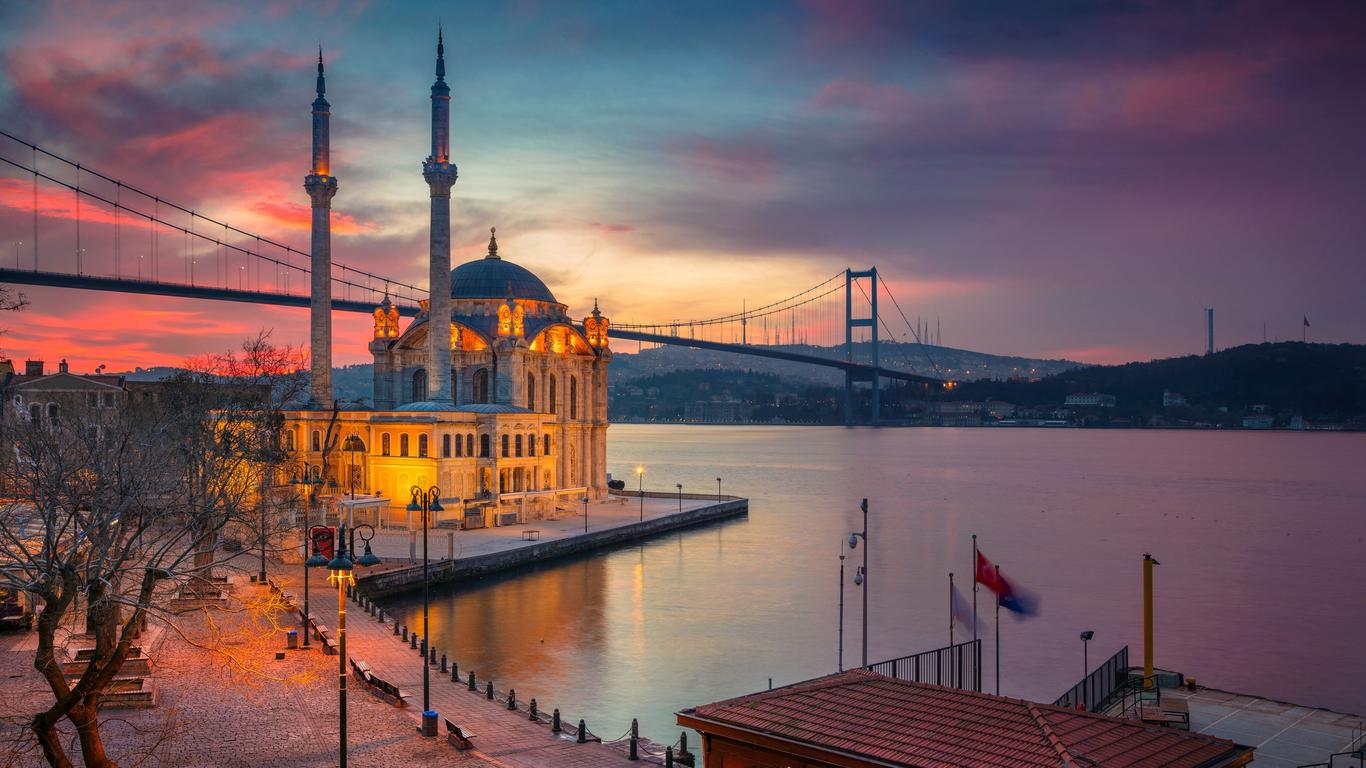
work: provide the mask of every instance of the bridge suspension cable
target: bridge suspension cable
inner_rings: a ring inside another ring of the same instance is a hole
[[[293,263],[291,257],[309,260],[309,254],[286,244],[202,214],[87,167],[0,129],[0,135],[29,149],[32,157],[29,166],[0,154],[1,161],[33,177],[33,269],[39,270],[38,228],[39,204],[38,179],[72,191],[74,200],[77,275],[85,273],[85,249],[81,246],[82,197],[104,204],[113,211],[115,257],[114,268],[116,278],[124,279],[122,257],[124,213],[144,219],[149,230],[149,248],[153,260],[150,275],[143,275],[140,256],[137,280],[161,279],[159,227],[183,234],[186,281],[195,284],[197,255],[193,246],[197,243],[209,243],[214,250],[215,281],[225,288],[230,284],[225,249],[256,260],[257,288],[262,284],[261,269],[263,263],[275,267],[275,285],[288,293],[291,273],[310,273],[309,267]],[[352,289],[361,290],[365,295],[392,294],[396,300],[416,303],[427,296],[427,289],[338,262],[332,264],[342,273],[331,278],[341,289],[343,296],[350,298]],[[75,170],[76,182],[72,183],[40,170],[37,163],[39,153]],[[102,195],[81,186],[83,172],[115,186],[113,197]],[[123,200],[125,191],[153,201],[152,212],[128,206]],[[162,206],[189,216],[186,225],[169,221],[162,215]],[[196,219],[223,229],[221,238],[194,229]],[[231,232],[256,243],[255,251],[227,241]],[[245,288],[248,268],[239,264],[239,288]],[[281,250],[284,257],[272,256],[262,251],[262,245]]]

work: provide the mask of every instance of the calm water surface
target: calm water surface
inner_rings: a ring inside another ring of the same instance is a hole
[[[637,716],[644,734],[668,743],[677,735],[673,711],[836,670],[839,553],[850,554],[848,577],[861,553],[850,553],[844,540],[859,523],[858,499],[871,503],[870,661],[900,656],[948,643],[947,572],[970,584],[970,533],[1002,570],[1041,596],[1041,614],[1025,622],[1002,618],[1002,692],[1050,702],[1082,676],[1079,630],[1094,628],[1093,665],[1128,643],[1135,663],[1141,660],[1141,555],[1156,555],[1156,662],[1220,688],[1366,714],[1366,434],[1330,434],[994,429],[902,429],[617,425],[610,429],[609,470],[631,479],[637,463],[647,466],[646,488],[710,492],[721,475],[724,490],[751,498],[750,518],[436,593],[432,614],[434,642],[466,668],[576,719],[584,716],[595,733],[613,739]],[[847,582],[845,665],[858,664],[861,593]],[[991,688],[994,637],[983,592],[984,676]],[[421,595],[392,606],[409,626],[420,625]]]

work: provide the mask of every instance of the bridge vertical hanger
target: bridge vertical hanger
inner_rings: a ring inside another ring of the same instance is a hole
[[[444,45],[442,32],[439,27],[436,66],[436,79],[431,88],[431,155],[423,162],[423,176],[429,187],[431,202],[429,256],[429,305],[427,329],[429,348],[427,377],[428,385],[427,400],[445,403],[452,403],[451,296],[450,192],[457,178],[457,169],[450,161],[450,90],[445,81]]]
[[[317,69],[316,90],[317,96],[312,105],[312,155],[311,172],[305,177],[304,187],[311,201],[310,320],[310,393],[308,407],[314,409],[329,407],[333,400],[331,373],[332,308],[330,242],[330,204],[338,188],[337,178],[330,173],[330,106],[325,97],[324,65],[320,46]]]

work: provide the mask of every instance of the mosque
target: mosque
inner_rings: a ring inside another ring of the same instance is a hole
[[[284,445],[304,477],[324,485],[320,496],[352,521],[411,527],[421,522],[405,511],[412,486],[439,486],[444,519],[471,526],[545,517],[606,494],[607,377],[609,360],[608,321],[596,308],[578,324],[545,284],[530,271],[502,257],[492,228],[486,256],[450,269],[450,200],[458,171],[450,156],[450,90],[445,81],[444,44],[438,36],[435,82],[431,89],[431,152],[422,165],[431,200],[429,298],[405,329],[388,297],[374,311],[374,331],[368,347],[374,359],[373,409],[342,409],[335,405],[331,384],[330,204],[339,184],[330,171],[329,138],[330,105],[325,98],[324,68],[320,53],[312,118],[312,170],[303,183],[312,203],[310,330],[311,387],[306,407],[286,414]]]

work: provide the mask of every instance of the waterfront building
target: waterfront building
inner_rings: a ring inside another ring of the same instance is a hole
[[[862,768],[922,768],[951,765],[1004,765],[1041,768],[1059,766],[1122,765],[1128,768],[1233,768],[1251,763],[1254,749],[1204,734],[1148,726],[1141,722],[965,690],[900,680],[863,670],[854,670],[678,712],[677,722],[702,734],[704,768],[775,768],[779,766]]]
[[[584,497],[598,498],[606,494],[607,371],[611,356],[608,339],[609,320],[597,308],[577,323],[538,276],[503,257],[492,228],[486,256],[450,269],[450,197],[458,175],[450,154],[449,88],[444,79],[444,45],[438,38],[436,80],[432,88],[431,152],[422,165],[431,200],[429,297],[405,328],[396,307],[386,298],[375,310],[369,349],[375,363],[373,408],[335,407],[330,384],[330,355],[312,354],[313,384],[308,407],[288,414],[283,442],[303,474],[321,481],[354,521],[357,508],[372,514],[366,522],[414,524],[405,510],[411,486],[440,486],[445,515],[476,525],[493,525],[499,513],[515,512],[520,519],[536,518]],[[330,201],[337,188],[328,156],[330,105],[324,98],[323,66],[320,58],[313,114],[313,169],[304,182],[313,202],[314,269],[330,269]],[[330,300],[315,280],[312,298],[315,344]]]
[[[1064,407],[1090,407],[1113,408],[1117,406],[1117,398],[1112,395],[1093,392],[1089,393],[1075,393],[1067,396],[1064,403]]]
[[[1187,407],[1187,402],[1182,393],[1163,389],[1163,408],[1183,407]]]

